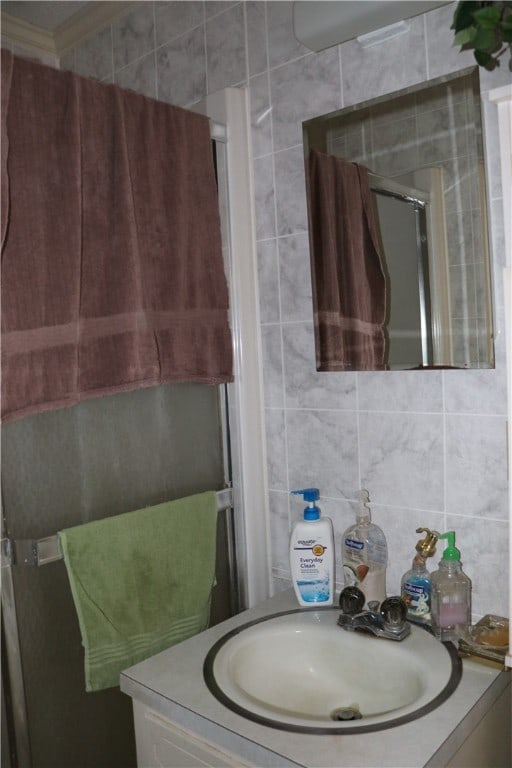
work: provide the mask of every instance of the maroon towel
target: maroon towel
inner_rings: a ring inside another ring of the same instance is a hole
[[[130,92],[37,64],[2,51],[2,98],[6,100],[1,145],[9,152],[2,168],[2,189],[9,190],[1,209],[7,233],[2,253],[2,409],[4,421],[41,411],[73,404],[84,398],[162,383],[191,381],[215,384],[232,380],[232,350],[228,316],[228,294],[221,249],[220,224],[208,117]]]
[[[319,371],[376,370],[385,369],[386,343],[386,273],[380,250],[378,232],[372,208],[367,168],[311,149],[309,154],[307,174],[313,285],[317,367]]]

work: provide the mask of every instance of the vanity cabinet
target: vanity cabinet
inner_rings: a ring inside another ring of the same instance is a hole
[[[512,765],[510,745],[511,727],[511,672],[468,658],[464,659],[462,678],[452,695],[438,707],[416,720],[378,732],[334,735],[307,734],[268,727],[251,721],[221,704],[210,691],[203,676],[203,666],[209,651],[225,634],[249,622],[296,608],[293,592],[286,592],[276,596],[254,608],[217,625],[124,671],[121,676],[121,690],[132,698],[134,714],[139,768],[363,768],[492,768],[508,768]],[[375,643],[387,642],[376,638]]]
[[[249,768],[249,764],[243,761],[238,757],[218,748],[189,731],[182,728],[162,717],[140,702],[134,701],[133,705],[137,747],[137,761],[139,768],[196,768],[204,766],[210,768]]]
[[[171,722],[135,699],[133,705],[137,747],[137,760],[139,768],[256,768],[255,764],[244,761],[241,757],[218,747],[194,733]],[[498,768],[509,768],[512,764],[511,708],[512,686],[510,681],[505,689],[492,704],[476,726],[469,722],[460,724],[440,751],[426,764],[425,768]],[[451,757],[445,763],[445,756],[450,753]],[[471,730],[466,739],[465,730]],[[456,746],[462,740],[461,746]]]

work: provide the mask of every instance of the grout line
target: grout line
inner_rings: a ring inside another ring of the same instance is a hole
[[[430,71],[428,51],[427,36],[427,23],[426,14],[424,14],[423,17],[424,44],[425,66],[425,72],[427,82],[430,78]]]
[[[344,92],[343,75],[342,56],[341,45],[338,45],[338,57],[339,65],[340,87],[340,109],[342,109],[344,105]]]
[[[362,466],[361,451],[361,423],[360,425],[361,416],[359,392],[359,373],[356,371],[355,382],[356,412],[357,445],[358,478],[358,487],[362,489],[363,485],[361,467]]]
[[[249,101],[251,95],[249,82],[250,78],[249,71],[249,40],[248,27],[247,8],[246,3],[242,3],[242,10],[244,33],[244,47],[245,69],[245,81],[249,89]],[[250,121],[249,130],[252,135],[252,109],[251,104],[249,104],[250,116]],[[252,147],[253,143],[251,134],[251,156],[253,156],[253,152]]]
[[[205,98],[209,93],[209,76],[208,57],[207,34],[206,25],[207,27],[206,12],[206,7],[204,1],[202,6],[203,16],[202,28],[203,30],[203,45],[204,51],[205,73]]]
[[[372,415],[399,415],[426,416],[430,417],[441,416],[463,418],[489,418],[499,420],[506,420],[506,414],[496,413],[474,412],[459,412],[457,411],[444,413],[443,410],[433,411],[409,410],[395,410],[373,409],[358,408],[358,406],[351,408],[344,408],[309,406],[288,406],[284,409],[298,412],[303,411],[336,412],[348,413],[348,412]],[[264,323],[265,326],[279,325],[279,323]],[[318,376],[332,374],[319,372]],[[350,375],[357,375],[357,372],[349,372]]]
[[[157,3],[153,2],[153,43],[154,47],[153,52],[154,74],[155,97],[158,101],[159,98],[159,81],[157,65],[157,32],[156,9],[156,4]]]

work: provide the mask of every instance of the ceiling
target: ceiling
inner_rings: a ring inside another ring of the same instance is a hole
[[[58,58],[80,40],[110,23],[130,6],[134,4],[133,0],[92,0],[88,1],[76,0],[40,0],[33,2],[26,0],[20,1],[0,0],[2,28],[2,37],[13,42],[36,54],[43,53]]]
[[[64,1],[57,1],[48,2],[43,0],[35,2],[27,1],[15,1],[1,2],[1,10],[12,16],[34,25],[46,31],[54,33],[62,24],[69,22],[78,12],[81,12],[89,6],[95,5],[95,2],[82,2],[78,0],[70,2]]]

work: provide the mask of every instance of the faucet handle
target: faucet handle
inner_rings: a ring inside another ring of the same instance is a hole
[[[393,631],[398,631],[402,629],[406,621],[407,611],[407,607],[403,599],[398,596],[392,596],[385,599],[381,604],[380,609],[380,613],[383,618],[385,627]]]
[[[343,613],[349,615],[354,615],[362,611],[365,603],[365,595],[357,586],[347,586],[342,591],[340,595],[339,602],[340,607]]]

